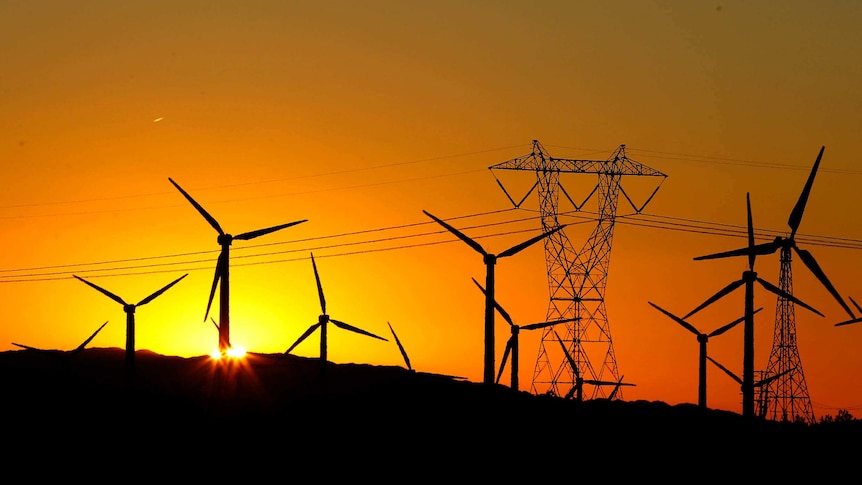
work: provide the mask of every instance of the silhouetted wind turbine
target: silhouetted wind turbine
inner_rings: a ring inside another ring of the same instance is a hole
[[[735,290],[741,286],[745,286],[743,370],[743,416],[754,417],[754,289],[755,281],[769,291],[817,314],[823,316],[820,312],[788,293],[758,276],[754,270],[755,256],[771,253],[772,249],[754,244],[754,233],[751,210],[750,194],[746,193],[748,225],[748,247],[743,250],[737,250],[696,257],[695,260],[711,259],[742,255],[748,255],[748,269],[743,271],[741,279],[731,283],[701,304],[682,318],[684,320]]]
[[[312,325],[285,351],[283,355],[289,354],[292,350],[309,336],[316,330],[320,329],[320,356],[319,358],[321,366],[321,388],[325,383],[325,372],[327,360],[327,326],[330,322],[340,328],[356,333],[384,341],[388,341],[387,339],[332,318],[326,312],[326,303],[319,276],[313,254],[311,254],[311,259],[315,276],[321,309],[321,313],[318,318],[318,322]]]
[[[795,251],[806,266],[844,309],[851,319],[856,317],[835,288],[810,252],[797,246],[795,237],[801,221],[825,147],[821,148],[801,193],[788,219],[788,225],[791,231],[788,237],[776,236],[773,241],[712,255],[708,257],[696,258],[694,259],[709,259],[736,256],[745,256],[754,253],[758,255],[771,254],[781,249],[781,260],[791,261],[791,250]]]
[[[131,380],[134,367],[135,347],[135,311],[137,307],[148,303],[163,293],[171,287],[187,276],[187,274],[185,274],[135,304],[128,303],[120,297],[103,288],[76,275],[73,276],[84,283],[102,293],[123,306],[123,309],[126,314],[126,337],[125,360],[127,375]]]
[[[235,240],[248,240],[308,221],[304,219],[263,229],[246,232],[236,235],[232,235],[224,232],[218,222],[199,204],[170,177],[169,180],[197,210],[218,233],[217,241],[221,248],[221,252],[218,259],[204,319],[206,321],[214,296],[216,287],[220,285],[220,294],[219,309],[220,315],[218,327],[219,331],[219,350],[223,356],[231,346],[230,341],[229,290],[229,253],[231,244]]]
[[[533,330],[547,327],[561,323],[571,322],[577,320],[577,318],[572,318],[541,322],[522,326],[514,324],[510,316],[495,299],[494,304],[497,310],[509,325],[511,331],[511,335],[507,342],[495,382],[499,383],[510,352],[512,356],[511,367],[511,382],[510,386],[514,391],[519,389],[518,377],[519,355],[519,334],[520,330]],[[487,294],[484,288],[473,278],[472,280],[483,293]]]
[[[709,338],[721,335],[745,320],[744,316],[709,333],[703,333],[699,331],[693,326],[684,320],[649,301],[649,304],[663,313],[679,324],[684,328],[696,335],[699,344],[698,389],[698,403],[699,407],[705,409],[707,406],[706,384],[707,386],[706,377],[707,345]],[[758,308],[754,313],[760,312],[763,308]]]
[[[486,291],[485,314],[484,369],[484,384],[493,384],[495,368],[494,361],[495,344],[494,335],[494,295],[495,291],[494,278],[494,271],[497,260],[503,257],[511,256],[525,249],[535,243],[563,229],[566,225],[561,225],[497,254],[488,253],[482,246],[452,226],[428,212],[423,210],[425,214],[441,225],[482,255],[486,268]]]
[[[11,343],[14,345],[21,348],[47,354],[47,355],[56,356],[63,359],[69,359],[82,352],[85,348],[106,325],[109,321],[106,321],[94,332],[77,347],[72,350],[58,353],[51,351],[13,342]]]
[[[600,386],[605,385],[615,386],[613,393],[615,395],[617,389],[621,386],[635,386],[635,384],[622,382],[622,375],[619,381],[608,381],[588,379],[582,379],[576,363],[566,347],[562,339],[556,331],[554,331],[558,341],[575,376],[575,384],[564,397],[564,399],[569,399],[574,395],[577,402],[582,402],[583,398],[583,385],[588,384]]]
[[[762,388],[778,378],[794,370],[794,368],[791,368],[753,383],[754,387],[758,387]],[[712,363],[718,367],[733,379],[740,384],[741,387],[744,387],[743,380],[731,371],[712,358],[711,357],[707,357]]]
[[[413,371],[409,358],[400,340],[391,325],[391,323],[387,322],[387,326],[388,325],[393,336],[404,361],[408,370]]]

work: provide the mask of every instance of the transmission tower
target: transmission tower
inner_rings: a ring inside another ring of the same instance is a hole
[[[767,376],[779,375],[780,376],[760,391],[766,394],[759,400],[761,404],[760,415],[772,421],[803,421],[808,424],[816,424],[797,345],[794,303],[780,295],[777,299],[773,344],[766,371]],[[779,284],[781,289],[788,294],[793,294],[791,261],[792,255],[791,246],[782,246],[780,253],[780,273]]]
[[[492,170],[519,170],[535,172],[537,181],[520,202],[516,204],[497,178],[498,183],[514,206],[518,207],[537,186],[542,228],[547,231],[559,226],[559,200],[561,192],[578,212],[596,193],[598,198],[597,224],[580,251],[576,251],[564,229],[559,231],[544,240],[550,299],[546,320],[576,319],[560,331],[561,324],[543,331],[531,386],[531,393],[565,395],[576,383],[576,376],[555,336],[555,330],[564,340],[564,344],[577,366],[581,380],[620,380],[604,298],[618,201],[621,192],[639,214],[659,189],[660,183],[641,207],[637,208],[620,184],[622,176],[636,175],[662,177],[662,183],[667,175],[627,158],[624,145],[620,145],[607,160],[576,160],[551,157],[538,141],[532,140],[532,153],[488,167]],[[580,204],[573,201],[559,181],[562,173],[596,174],[599,182]],[[589,398],[607,398],[605,386],[595,386]],[[622,400],[622,392],[618,388],[614,397]]]

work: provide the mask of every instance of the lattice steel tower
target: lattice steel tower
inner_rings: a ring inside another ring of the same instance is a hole
[[[760,390],[760,415],[773,421],[803,421],[808,424],[816,424],[797,345],[795,313],[795,303],[779,295],[777,299],[774,334],[772,348],[765,375],[778,377]],[[793,295],[791,255],[791,247],[785,246],[780,249],[780,273],[779,284],[781,289],[789,294]]]
[[[581,378],[587,380],[620,380],[605,303],[605,294],[616,213],[621,192],[637,212],[641,212],[658,190],[660,183],[641,207],[637,208],[621,185],[621,177],[634,175],[662,177],[662,183],[667,175],[625,157],[625,145],[620,145],[607,160],[576,160],[551,157],[535,139],[531,153],[488,167],[492,170],[520,170],[536,172],[537,181],[529,193],[537,187],[542,227],[545,232],[560,225],[558,205],[561,192],[578,212],[594,194],[598,194],[597,224],[580,251],[575,250],[565,230],[559,231],[544,240],[550,299],[546,320],[574,318],[580,319],[565,325],[565,331],[560,331],[561,324],[544,329],[532,380],[531,392],[535,394],[551,393],[564,396],[576,383],[576,377],[556,340],[555,331],[559,333],[576,363]],[[560,183],[561,173],[596,174],[599,182],[582,203],[575,203]],[[611,391],[602,386],[595,386],[591,394],[584,391],[585,398],[606,397]],[[614,398],[622,399],[622,393],[619,387]],[[508,196],[515,207],[521,206]],[[509,195],[498,178],[501,188]]]

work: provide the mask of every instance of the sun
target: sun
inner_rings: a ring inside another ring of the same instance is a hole
[[[235,359],[242,359],[246,354],[246,349],[240,346],[232,346],[223,354],[217,349],[210,353],[210,357],[215,360],[218,360],[226,358]]]

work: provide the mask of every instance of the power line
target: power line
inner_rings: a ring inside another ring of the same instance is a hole
[[[209,259],[200,259],[119,266],[117,264],[147,262],[217,253],[217,250],[176,254],[97,262],[1,270],[0,283],[29,282],[67,279],[74,273],[100,273],[99,277],[151,274],[177,270],[177,266],[186,265],[182,271],[212,270]],[[743,238],[747,238],[747,229],[739,226],[650,214],[630,214],[617,217],[618,223],[634,226],[699,234]],[[297,253],[384,243],[444,234],[449,231],[438,230],[331,244],[322,244],[295,249],[232,256],[237,260],[270,257]],[[275,246],[292,245],[305,242],[320,241],[360,235],[413,228],[430,224],[434,221],[428,221],[287,241],[246,246],[238,249],[249,250]],[[796,240],[809,245],[836,247],[848,249],[862,249],[862,240],[798,234]],[[323,255],[319,257],[334,257],[413,248],[450,242],[455,240],[448,240],[363,249]],[[462,230],[487,228],[533,221],[536,217],[527,217],[466,226]],[[583,211],[559,213],[562,218],[578,220],[575,225],[597,221],[596,214]],[[455,220],[500,214],[515,210],[533,212],[529,209],[517,209],[511,208],[448,218]],[[303,260],[307,257],[237,263],[236,267],[287,262]],[[488,234],[477,238],[487,238],[536,231],[539,227],[527,229]],[[769,240],[780,232],[756,229],[756,238]],[[207,267],[191,267],[187,266],[206,263]],[[89,268],[87,267],[114,265],[106,268]],[[168,267],[173,269],[153,269]]]

